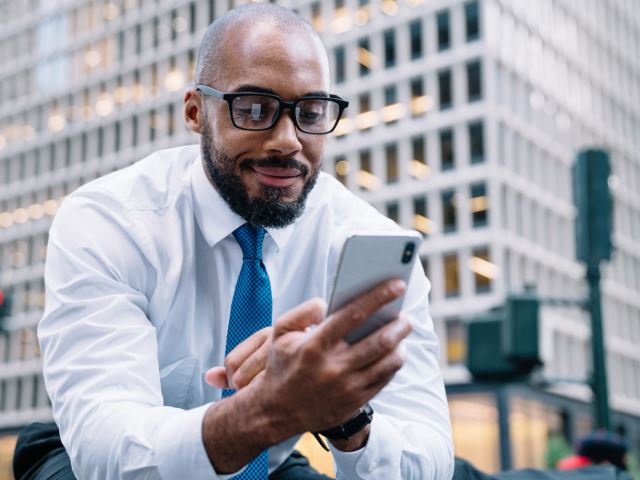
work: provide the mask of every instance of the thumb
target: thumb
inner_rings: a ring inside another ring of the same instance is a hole
[[[210,385],[217,388],[228,388],[229,386],[227,380],[225,367],[219,366],[209,369],[205,374],[205,381]]]
[[[295,307],[284,314],[275,321],[273,333],[275,339],[288,332],[297,331],[301,332],[311,325],[316,325],[322,322],[326,315],[327,305],[321,298],[317,297],[309,300]]]

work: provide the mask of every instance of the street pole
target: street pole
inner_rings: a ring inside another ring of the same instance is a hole
[[[601,274],[599,264],[588,264],[586,273],[589,290],[589,308],[591,320],[592,337],[591,341],[592,351],[592,366],[591,385],[594,397],[594,404],[596,424],[596,428],[610,429],[606,367],[606,360],[602,319],[601,298],[601,292],[600,288]]]
[[[609,186],[611,170],[608,153],[600,149],[588,149],[579,152],[572,170],[573,175],[574,199],[577,212],[576,221],[576,258],[585,264],[587,281],[589,289],[588,308],[591,319],[592,369],[590,382],[593,394],[595,426],[606,430],[610,428],[609,417],[607,379],[600,287],[601,277],[600,265],[603,260],[610,260],[613,249],[611,237],[613,229],[613,199]]]

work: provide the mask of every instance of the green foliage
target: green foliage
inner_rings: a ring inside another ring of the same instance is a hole
[[[553,434],[548,437],[546,452],[545,453],[545,463],[548,468],[554,468],[559,460],[573,454],[572,449],[565,437],[559,434]]]
[[[627,462],[628,472],[633,480],[640,480],[640,461],[637,456],[635,452],[629,452],[627,458]]]

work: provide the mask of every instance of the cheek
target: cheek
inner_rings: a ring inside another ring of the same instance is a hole
[[[324,137],[318,136],[311,139],[305,143],[305,150],[306,156],[310,162],[315,165],[319,165],[322,161],[322,157],[324,152],[326,141]]]

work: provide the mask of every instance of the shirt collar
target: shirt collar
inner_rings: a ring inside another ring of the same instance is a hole
[[[231,234],[236,229],[247,221],[235,213],[212,185],[206,175],[201,154],[192,165],[191,179],[195,216],[201,231],[209,247],[213,247],[219,242]],[[296,222],[283,228],[266,228],[267,233],[274,243],[277,251],[285,247],[291,237]]]

